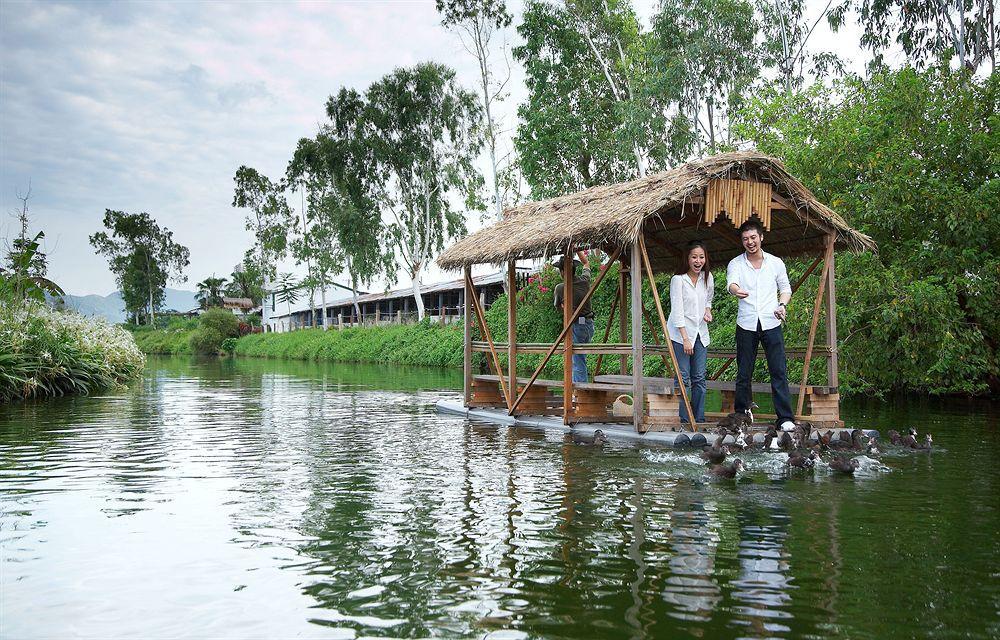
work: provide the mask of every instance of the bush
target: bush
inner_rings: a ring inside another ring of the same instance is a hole
[[[229,338],[235,338],[239,336],[239,320],[230,312],[223,309],[214,308],[208,310],[200,316],[199,328],[190,336],[190,345],[193,352],[200,354],[218,354],[222,348],[223,341]]]
[[[130,333],[99,318],[81,316],[75,313],[56,311],[41,303],[29,302],[22,304],[0,304],[0,402],[44,396],[57,396],[73,393],[85,394],[101,389],[121,387],[138,376],[146,361]]]
[[[237,338],[228,337],[222,341],[221,348],[225,353],[229,354],[233,354],[236,348],[237,342]]]

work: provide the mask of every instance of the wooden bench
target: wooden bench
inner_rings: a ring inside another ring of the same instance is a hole
[[[562,388],[563,382],[559,380],[536,379],[517,408],[515,415],[562,415],[562,401],[553,394],[553,388]],[[495,375],[474,375],[472,381],[472,397],[469,407],[507,408],[500,385],[500,377]],[[515,399],[531,378],[517,377],[518,386],[515,392]],[[509,378],[504,377],[505,383],[509,382]]]
[[[815,422],[828,423],[840,423],[839,414],[839,393],[837,388],[823,385],[806,385],[805,390],[806,395],[803,410],[803,417]],[[726,381],[710,380],[706,382],[706,388],[720,391],[722,396],[721,412],[707,412],[706,417],[721,418],[735,410],[735,381]],[[752,393],[771,393],[771,384],[767,383],[751,383]],[[793,407],[801,389],[799,384],[789,384],[789,390]],[[765,420],[773,420],[777,417],[773,414],[762,414],[754,414]]]

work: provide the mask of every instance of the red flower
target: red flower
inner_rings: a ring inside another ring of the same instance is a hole
[[[606,264],[601,264],[599,268],[603,271],[604,270],[608,267],[607,266]]]
[[[545,286],[540,286],[540,291],[545,292],[549,291],[549,288]]]

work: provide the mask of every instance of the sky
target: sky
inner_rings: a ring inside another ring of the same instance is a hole
[[[17,233],[15,214],[30,184],[29,207],[34,229],[45,231],[50,277],[72,295],[108,294],[117,288],[104,258],[94,254],[87,237],[102,229],[105,209],[149,213],[191,252],[187,283],[169,285],[190,290],[207,275],[227,276],[250,246],[251,236],[244,228],[245,212],[232,207],[233,177],[239,165],[248,165],[276,179],[281,176],[299,138],[313,135],[325,118],[325,100],[344,85],[362,90],[395,68],[433,59],[456,68],[460,82],[472,91],[478,76],[473,57],[464,50],[457,37],[442,27],[432,1],[256,2],[29,2],[2,0],[0,6],[0,243]],[[816,47],[834,50],[859,71],[866,56],[859,50],[856,28],[832,34],[821,24],[813,39]],[[500,113],[509,132],[515,127],[514,114],[525,93],[522,73],[514,62],[509,96]],[[634,3],[647,21],[657,3],[652,0]],[[423,278],[425,283],[456,277],[433,269]],[[825,3],[808,0],[807,15],[816,15]],[[469,229],[480,227],[477,214],[470,215]],[[517,24],[521,4],[510,3]],[[402,276],[397,287],[410,285]],[[296,270],[289,261],[282,270]]]

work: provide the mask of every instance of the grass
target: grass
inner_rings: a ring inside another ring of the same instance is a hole
[[[417,324],[353,328],[338,330],[307,329],[288,333],[269,333],[244,336],[236,342],[235,355],[251,357],[352,362],[388,363],[461,367],[463,354],[463,333],[461,325],[432,325],[425,321]]]
[[[102,389],[122,387],[139,375],[146,360],[130,333],[99,318],[84,317],[75,313],[56,311],[39,302],[24,302],[16,304],[0,304],[0,402],[10,402],[29,398],[91,393]]]

